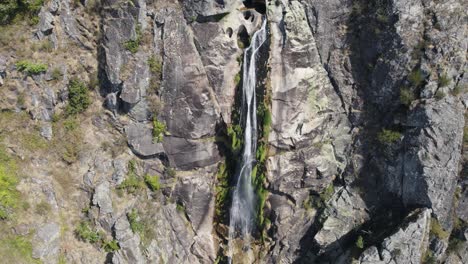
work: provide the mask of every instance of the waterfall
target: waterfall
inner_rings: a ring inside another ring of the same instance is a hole
[[[255,219],[255,204],[256,200],[255,195],[254,188],[252,184],[252,169],[255,162],[256,149],[257,145],[257,122],[256,89],[257,76],[256,75],[256,66],[257,52],[267,38],[266,25],[266,19],[263,20],[262,27],[253,35],[250,46],[244,51],[243,68],[242,98],[241,115],[244,125],[244,146],[242,160],[239,171],[237,175],[237,182],[234,190],[230,212],[229,241],[229,249],[228,256],[231,263],[234,252],[234,239],[239,238],[242,242],[242,251],[250,251],[250,234],[254,227]]]

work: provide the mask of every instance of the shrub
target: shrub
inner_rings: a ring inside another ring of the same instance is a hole
[[[115,239],[107,242],[105,242],[103,247],[106,252],[112,252],[116,251],[120,249],[120,247],[117,241]]]
[[[89,223],[85,221],[81,221],[75,230],[75,235],[76,233],[77,237],[84,241],[92,243],[95,243],[101,240],[101,235],[97,231],[92,229],[89,224]]]
[[[412,103],[411,102],[415,100],[415,98],[414,94],[411,90],[410,88],[406,87],[402,87],[400,90],[400,102],[404,105],[408,106]]]
[[[130,226],[131,230],[135,233],[141,233],[144,229],[144,228],[143,224],[138,221],[138,213],[136,209],[132,209],[131,211],[127,213],[127,217],[130,224]]]
[[[176,210],[180,212],[185,212],[185,208],[183,204],[179,203],[176,203]]]
[[[85,84],[81,82],[76,79],[72,79],[69,83],[69,100],[68,104],[66,108],[66,115],[75,115],[83,112],[90,106],[91,102],[88,89]]]
[[[40,260],[32,258],[32,244],[28,238],[23,236],[14,236],[9,235],[3,236],[0,240],[0,255],[2,258],[2,263],[25,263],[38,264],[42,263]]]
[[[148,59],[148,63],[151,73],[152,73],[158,76],[160,76],[162,72],[162,64],[157,58],[153,56],[152,56]]]
[[[159,122],[155,116],[153,119],[153,128],[152,132],[153,138],[153,142],[157,142],[159,143],[163,141],[163,137],[166,132],[166,125],[160,121]]]
[[[356,240],[355,244],[357,248],[362,249],[364,248],[364,240],[362,236],[358,236],[357,240]]]
[[[439,87],[445,87],[449,85],[451,81],[451,79],[445,74],[443,74],[443,75],[439,77]]]
[[[465,89],[463,88],[465,87],[459,84],[455,86],[451,93],[453,94],[451,95],[457,96],[463,93],[461,92],[464,92]]]
[[[424,77],[420,69],[415,69],[417,70],[414,70],[409,74],[408,79],[414,87],[419,87],[423,83],[425,78]]]
[[[136,39],[132,40],[130,40],[124,43],[124,47],[132,53],[136,53],[138,50],[140,45],[141,39],[141,30],[139,26],[137,26],[136,29]]]
[[[140,190],[144,187],[144,183],[134,174],[130,174],[117,188],[120,189],[124,189],[128,192],[126,193],[134,193],[138,190]]]
[[[234,81],[235,85],[239,85],[241,78],[241,77],[240,73],[237,73],[234,78]]]
[[[46,64],[38,63],[33,63],[26,60],[21,60],[16,63],[16,67],[18,71],[24,72],[29,75],[36,75],[47,71],[48,68]]]
[[[382,131],[378,133],[377,138],[380,143],[385,144],[391,144],[396,142],[400,140],[402,136],[402,135],[400,132],[391,130],[383,129]]]
[[[0,4],[0,25],[7,24],[11,22],[20,15],[28,17],[32,20],[38,20],[37,15],[40,9],[43,4],[44,0],[3,0]]]
[[[159,176],[155,175],[156,176],[151,176],[147,174],[144,178],[145,182],[152,191],[156,191],[160,189],[160,187]]]

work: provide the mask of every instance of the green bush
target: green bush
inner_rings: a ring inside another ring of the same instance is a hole
[[[148,63],[151,73],[152,73],[158,76],[160,76],[162,72],[162,64],[157,58],[153,56],[152,56],[148,59]]]
[[[116,251],[120,249],[120,247],[117,241],[114,239],[115,240],[108,241],[104,243],[103,247],[106,252],[112,252]]]
[[[23,236],[13,236],[9,235],[7,236],[3,236],[0,240],[0,255],[2,258],[2,263],[23,263],[38,264],[42,263],[41,261],[32,257],[32,244],[28,238]]]
[[[400,140],[402,136],[402,135],[400,132],[391,130],[383,129],[382,131],[378,133],[377,138],[380,143],[385,144],[391,144],[396,142]]]
[[[142,189],[144,188],[144,184],[143,181],[140,180],[137,175],[133,174],[129,174],[127,178],[116,188],[121,189],[125,189],[127,192],[132,194],[137,192],[137,191]]]
[[[75,79],[70,80],[68,88],[69,88],[69,101],[65,111],[67,115],[75,115],[84,112],[88,108],[91,103],[91,100],[89,95],[89,91],[85,84]]]
[[[138,213],[136,209],[132,209],[131,211],[127,213],[127,217],[130,224],[130,226],[131,230],[135,233],[142,233],[144,229],[144,228],[143,224],[139,221],[138,220]]]
[[[154,119],[153,117],[153,128],[152,132],[153,138],[153,142],[157,142],[159,143],[163,141],[164,134],[166,133],[166,125],[163,123],[157,120],[156,116]]]
[[[141,39],[141,30],[139,26],[137,26],[136,29],[136,39],[132,40],[130,40],[124,43],[124,47],[132,53],[136,53],[138,50],[140,45]]]
[[[439,90],[438,90],[435,95],[434,97],[438,100],[439,100],[443,99],[446,95],[443,91]]]
[[[237,73],[234,78],[234,81],[235,85],[239,85],[241,78],[241,77],[240,73]]]
[[[358,236],[357,240],[356,240],[355,244],[357,248],[362,249],[364,248],[364,240],[362,236]]]
[[[16,67],[18,71],[24,72],[29,75],[36,75],[47,71],[48,68],[46,64],[38,63],[33,63],[26,60],[21,60],[16,63]]]
[[[0,25],[8,24],[16,18],[20,19],[20,16],[27,17],[32,20],[38,20],[37,16],[43,4],[44,0],[3,0],[0,4]]]
[[[85,221],[81,221],[75,230],[75,235],[76,233],[77,237],[84,241],[88,242],[93,243],[99,242],[101,239],[101,235],[95,230],[91,228],[89,223]]]
[[[147,174],[144,178],[145,182],[152,191],[156,191],[160,189],[160,187],[159,176],[155,175],[156,176],[152,176]]]
[[[400,102],[405,105],[408,106],[412,103],[411,102],[415,100],[415,98],[414,94],[410,88],[406,87],[402,87],[400,90]]]

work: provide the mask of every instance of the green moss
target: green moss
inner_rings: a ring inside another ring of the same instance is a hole
[[[89,222],[83,221],[81,221],[78,225],[75,230],[75,234],[76,234],[78,238],[86,242],[92,243],[96,243],[100,241],[102,239],[100,233],[95,230],[91,227]]]
[[[156,191],[160,189],[160,187],[159,176],[155,175],[156,176],[152,176],[147,174],[144,178],[145,182],[149,188],[153,191]]]
[[[185,209],[184,205],[180,203],[176,203],[176,210],[180,212],[185,213],[186,210]]]
[[[439,222],[436,218],[432,218],[431,221],[431,226],[430,233],[438,238],[442,240],[446,239],[449,237],[450,233],[444,230],[441,226]]]
[[[25,60],[21,60],[17,62],[16,65],[17,70],[25,73],[29,75],[35,75],[46,72],[48,68],[46,64],[38,63],[33,63],[29,61]]]
[[[383,129],[382,131],[377,134],[377,138],[380,143],[385,144],[391,144],[396,142],[400,140],[402,136],[402,135],[400,132],[386,129]]]
[[[240,73],[237,73],[234,78],[234,81],[235,85],[239,85],[241,78],[241,77]]]
[[[422,263],[425,264],[436,264],[437,262],[437,261],[436,257],[435,257],[433,252],[429,249],[428,248],[422,258]]]
[[[137,192],[139,190],[143,189],[145,186],[145,184],[136,173],[136,164],[134,160],[130,160],[128,166],[128,173],[127,178],[116,188],[119,189],[125,189],[127,192],[132,194]]]
[[[243,135],[241,126],[239,125],[233,125],[227,127],[227,133],[230,143],[230,150],[234,155],[238,154],[241,150],[243,145],[242,135]]]
[[[163,141],[164,134],[166,133],[166,125],[163,123],[157,120],[157,118],[153,118],[153,131],[152,129],[153,142],[157,142],[159,143]]]
[[[68,87],[69,89],[69,93],[68,97],[69,101],[65,111],[67,115],[75,115],[84,112],[88,108],[91,103],[91,100],[89,95],[89,91],[86,85],[76,79],[72,79],[69,83]]]
[[[165,169],[165,173],[170,177],[175,177],[177,173],[175,169],[170,167],[166,167]]]
[[[358,236],[357,240],[356,240],[355,244],[357,248],[362,249],[364,248],[364,240],[362,236]]]

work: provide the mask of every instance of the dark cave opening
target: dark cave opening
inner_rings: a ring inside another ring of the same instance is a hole
[[[266,12],[266,1],[264,0],[247,0],[243,1],[244,6],[248,8],[252,8],[256,10],[258,12],[262,14],[265,14]]]

